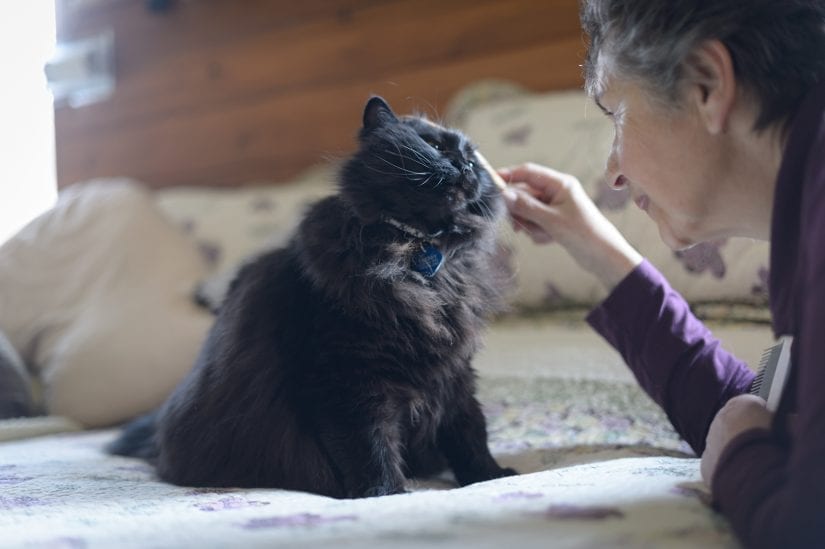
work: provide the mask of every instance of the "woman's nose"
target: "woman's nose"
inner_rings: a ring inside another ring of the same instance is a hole
[[[607,160],[606,167],[606,176],[605,178],[609,186],[614,189],[619,190],[626,186],[626,178],[621,174],[619,164],[615,141]]]

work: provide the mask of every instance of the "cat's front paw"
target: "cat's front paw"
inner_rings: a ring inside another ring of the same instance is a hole
[[[359,495],[354,497],[363,497],[365,498],[407,493],[409,492],[403,487],[380,485],[378,486],[374,486],[367,489]]]
[[[512,468],[506,467],[508,468],[500,468],[499,472],[497,474],[494,478],[499,478],[519,475],[519,472]]]
[[[461,486],[477,483],[504,477],[518,475],[519,473],[514,469],[497,467],[497,468],[475,473],[476,474],[460,474],[456,471],[456,479]]]

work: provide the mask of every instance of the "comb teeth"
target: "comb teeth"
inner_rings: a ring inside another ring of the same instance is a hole
[[[764,369],[760,369],[760,370],[754,379],[751,386],[750,390],[750,394],[759,395],[764,378]]]
[[[766,370],[774,348],[773,346],[764,350],[760,358],[758,369],[758,372],[751,385],[750,393],[758,396],[765,378]]]
[[[781,335],[777,343],[764,351],[760,360],[758,372],[753,381],[749,392],[764,399],[766,407],[770,412],[775,412],[778,408],[782,398],[791,367],[791,349],[793,341],[793,337],[789,335]]]
[[[490,164],[480,151],[476,150],[475,154],[481,166],[489,175],[493,182],[499,189],[499,190],[503,191],[507,188],[507,184],[503,179]]]

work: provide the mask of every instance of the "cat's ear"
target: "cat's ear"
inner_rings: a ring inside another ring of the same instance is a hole
[[[373,96],[366,104],[363,117],[363,128],[365,132],[368,132],[376,127],[389,122],[397,122],[397,118],[391,108],[383,98],[379,96]]]

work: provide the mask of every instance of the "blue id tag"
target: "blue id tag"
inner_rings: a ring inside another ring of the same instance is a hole
[[[422,250],[413,256],[411,263],[412,269],[428,278],[434,276],[442,266],[445,260],[443,254],[433,245],[428,243],[423,245]]]

